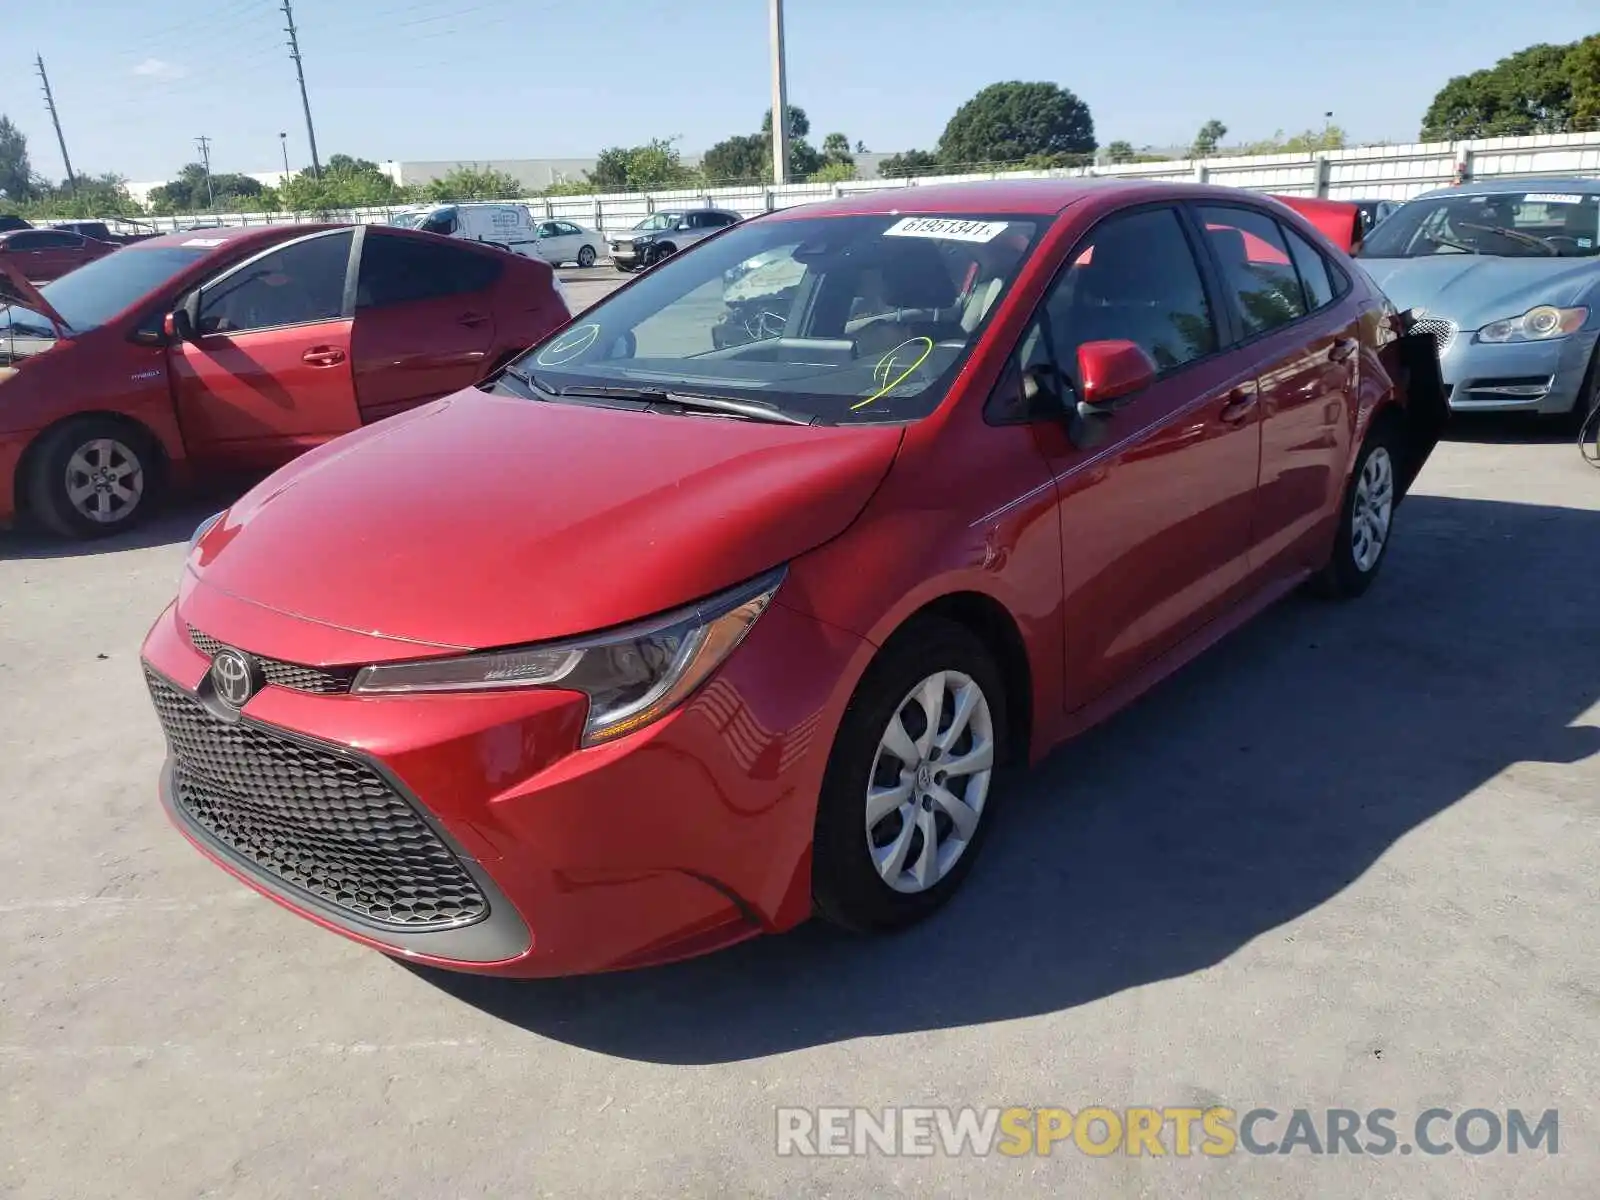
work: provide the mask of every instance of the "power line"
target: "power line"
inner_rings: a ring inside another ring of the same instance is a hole
[[[76,185],[74,174],[45,67],[41,54],[36,54],[36,67],[41,83],[46,105],[54,127],[64,162],[69,190],[75,193]]]
[[[293,16],[291,0],[284,0],[282,10],[287,21],[285,31],[289,37],[288,45],[296,68],[297,77],[306,123],[312,167],[313,179],[320,179],[320,164],[298,40],[297,32]]]

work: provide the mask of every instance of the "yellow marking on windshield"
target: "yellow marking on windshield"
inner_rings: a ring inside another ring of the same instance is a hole
[[[851,406],[852,412],[864,408],[883,398],[907,381],[912,374],[922,366],[934,349],[934,341],[927,337],[916,337],[901,343],[885,354],[874,366],[873,379],[879,386],[879,390],[867,398]],[[918,343],[922,344],[921,351],[908,366],[895,375],[895,367],[901,351]]]

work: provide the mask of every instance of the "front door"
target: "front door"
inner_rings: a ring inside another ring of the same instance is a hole
[[[1074,446],[1061,423],[1039,422],[1035,433],[1055,476],[1061,512],[1067,699],[1069,709],[1090,703],[1223,612],[1243,594],[1248,575],[1250,520],[1260,454],[1254,370],[1247,356],[1227,348],[1185,224],[1173,207],[1159,206],[1107,218],[1080,244],[1041,309],[1040,335],[1024,354],[1046,354],[1075,387],[1077,346],[1092,340],[1127,339],[1145,348],[1160,372],[1156,380],[1107,421],[1097,446]]]
[[[1337,303],[1350,285],[1306,239],[1268,214],[1247,206],[1200,206],[1197,212],[1243,340],[1253,344],[1258,365],[1262,426],[1261,480],[1253,516],[1252,567],[1259,575],[1279,577],[1319,565],[1343,497],[1343,465],[1350,460],[1350,415],[1359,360],[1358,314],[1352,306]]]
[[[191,455],[252,464],[276,462],[358,426],[351,357],[353,288],[347,287],[354,231],[344,229],[292,242],[246,261],[200,288],[196,340],[171,347],[171,373],[181,428]]]
[[[492,293],[507,261],[499,252],[461,242],[445,242],[372,227],[364,235],[356,294],[356,317],[352,351],[356,400],[362,422],[368,423],[473,385],[487,370],[496,332]]]

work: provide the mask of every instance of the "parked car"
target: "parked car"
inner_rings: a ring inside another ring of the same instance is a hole
[[[571,262],[582,268],[592,268],[606,250],[606,239],[595,230],[566,220],[550,220],[537,223],[534,234],[537,255],[554,266]]]
[[[1370,232],[1377,224],[1386,219],[1400,206],[1398,201],[1383,199],[1364,199],[1352,201],[1360,215],[1363,233]]]
[[[0,257],[0,334],[0,526],[22,514],[62,536],[87,537],[122,530],[150,510],[165,485],[206,469],[271,467],[343,433],[466,387],[569,317],[549,267],[492,250],[401,230],[328,226],[277,226],[168,235],[124,248],[40,289]]]
[[[131,233],[113,232],[107,220],[55,222],[50,227],[59,231],[73,233],[102,242],[118,246],[131,244],[159,235],[160,231],[153,227],[129,218],[114,218],[119,226],[134,229]]]
[[[526,257],[537,257],[535,224],[525,205],[501,203],[463,203],[441,205],[412,214],[410,227],[437,235],[484,242]]]
[[[638,223],[630,233],[610,239],[610,255],[617,270],[628,272],[651,266],[662,259],[741,221],[740,215],[730,211],[711,208],[666,210],[655,213]]]
[[[1360,262],[1399,306],[1416,309],[1438,343],[1450,404],[1457,411],[1521,411],[1580,419],[1600,404],[1600,180],[1574,179],[1521,180],[1472,184],[1430,192],[1408,202],[1364,240]]]
[[[24,230],[33,228],[32,224],[24,218],[10,214],[0,214],[0,232],[7,232],[15,230]]]
[[[416,963],[506,975],[558,974],[662,963],[823,916],[858,930],[894,928],[926,916],[961,885],[994,821],[1006,761],[1032,761],[1129,700],[1303,581],[1341,598],[1361,595],[1382,569],[1400,500],[1437,439],[1444,414],[1432,339],[1413,334],[1366,275],[1288,206],[1226,188],[1055,180],[938,186],[852,197],[763,215],[638,277],[480,386],[311,452],[197,530],[176,601],[155,622],[141,653],[169,751],[160,791],[180,831],[234,875],[327,928]],[[716,350],[717,288],[738,265],[788,254],[805,277],[775,326]]]
[[[118,249],[117,245],[71,232],[48,229],[28,229],[0,233],[0,262],[7,263],[21,276],[35,283],[48,283]]]

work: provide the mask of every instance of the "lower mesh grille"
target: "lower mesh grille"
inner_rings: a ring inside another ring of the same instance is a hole
[[[377,771],[363,762],[282,737],[251,724],[221,720],[190,696],[147,671],[147,683],[172,752],[174,799],[182,815],[264,873],[375,926],[410,932],[454,928],[480,920],[488,914],[487,900],[458,858],[412,806]]]
[[[310,667],[254,655],[268,684],[300,691],[322,694],[342,694],[350,692],[357,671],[352,668],[328,668]],[[188,633],[191,642],[200,653],[213,658],[223,647],[223,643],[189,626]]]

